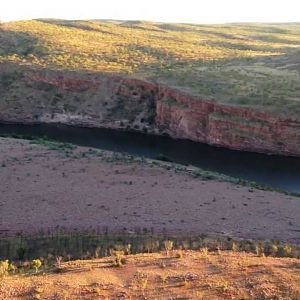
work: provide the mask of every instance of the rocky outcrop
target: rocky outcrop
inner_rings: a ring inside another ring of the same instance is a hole
[[[199,97],[195,97],[171,89],[167,87],[160,87],[157,101],[156,112],[156,126],[171,136],[177,138],[183,138],[218,146],[239,150],[258,152],[264,153],[296,156],[300,156],[300,120],[284,119],[273,114],[240,107],[235,107],[221,104],[203,99]]]
[[[72,72],[61,72],[45,70],[22,70],[18,69],[8,71],[0,70],[0,74],[6,83],[0,87],[1,102],[0,118],[1,122],[34,123],[60,123],[80,126],[101,127],[136,130],[158,134],[167,134],[174,138],[188,139],[233,149],[283,155],[300,156],[300,120],[286,119],[271,113],[240,107],[229,106],[190,95],[166,86],[134,78],[100,74],[79,74]]]
[[[157,93],[157,87],[153,84],[132,78],[125,78],[121,76],[89,74],[78,74],[74,72],[61,72],[45,70],[37,70],[17,68],[17,69],[4,72],[0,72],[0,118],[1,122],[28,123],[61,123],[79,126],[99,127],[133,129],[148,132],[153,126],[155,115],[155,97]],[[3,81],[10,82],[1,86]],[[5,79],[1,81],[1,74]]]

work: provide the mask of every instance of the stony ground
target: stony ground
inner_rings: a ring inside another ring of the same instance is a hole
[[[209,300],[222,299],[268,299],[273,300],[286,299],[295,300],[300,299],[300,261],[295,259],[264,257],[257,257],[250,254],[231,252],[210,253],[190,252],[173,253],[145,254],[130,256],[126,256],[126,264],[120,267],[112,267],[112,258],[107,258],[84,261],[62,262],[59,275],[53,271],[29,275],[13,275],[5,278],[0,284],[0,296],[2,300],[13,299],[105,299],[205,299]]]
[[[78,147],[74,150],[60,149],[52,150],[48,147],[29,143],[30,141],[0,138],[0,235],[9,235],[20,233],[31,234],[59,228],[70,230],[94,229],[108,227],[109,232],[124,231],[133,231],[146,228],[157,233],[165,232],[174,234],[216,234],[247,238],[264,239],[276,239],[292,242],[300,242],[300,199],[279,193],[259,190],[235,185],[225,182],[195,178],[188,174],[177,172],[144,162],[119,161],[113,158],[108,159],[106,153]]]

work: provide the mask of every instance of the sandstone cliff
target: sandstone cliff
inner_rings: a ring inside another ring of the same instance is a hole
[[[266,112],[262,112],[240,107],[229,106],[210,101],[178,92],[167,87],[160,87],[156,105],[156,126],[162,129],[171,136],[177,138],[183,138],[238,150],[242,150],[274,154],[300,156],[300,120],[286,119],[280,117]]]

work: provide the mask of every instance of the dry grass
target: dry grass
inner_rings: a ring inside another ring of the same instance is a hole
[[[0,285],[1,299],[119,299],[246,299],[300,299],[300,265],[299,260],[282,258],[260,257],[250,254],[220,251],[206,254],[197,251],[180,251],[180,255],[175,251],[171,251],[167,257],[165,253],[132,255],[126,256],[126,264],[119,267],[113,267],[111,258],[104,258],[86,261],[62,262],[59,275],[53,271],[24,276],[12,275],[3,279]]]
[[[44,20],[4,23],[0,28],[0,62],[13,62],[19,64],[52,69],[116,73],[152,79],[189,92],[193,94],[200,95],[226,103],[260,108],[282,113],[299,115],[300,71],[299,57],[300,37],[300,24],[270,24],[266,25],[256,24],[244,24],[207,26],[180,24],[168,24],[141,22],[119,22]]]

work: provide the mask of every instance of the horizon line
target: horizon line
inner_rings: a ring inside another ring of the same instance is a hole
[[[138,22],[159,23],[163,23],[182,24],[205,25],[220,25],[241,24],[268,24],[272,25],[281,24],[300,24],[300,20],[298,21],[258,21],[260,20],[252,21],[228,21],[221,22],[223,21],[217,22],[205,22],[183,21],[162,21],[146,19],[124,19],[102,18],[97,19],[93,18],[64,18],[44,17],[46,18],[40,17],[42,18],[34,18],[14,19],[6,20],[0,19],[0,23],[4,24],[6,23],[17,22],[28,21],[51,20],[74,21],[101,21],[105,22],[109,21],[124,22],[132,21],[130,22]]]

